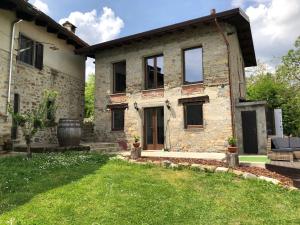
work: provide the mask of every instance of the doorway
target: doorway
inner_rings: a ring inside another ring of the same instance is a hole
[[[257,126],[256,111],[243,111],[241,112],[242,122],[243,142],[244,153],[247,154],[258,154],[258,145],[257,130]]]
[[[144,111],[144,149],[149,150],[160,150],[164,148],[164,108],[162,107],[156,107],[154,108],[145,108]]]

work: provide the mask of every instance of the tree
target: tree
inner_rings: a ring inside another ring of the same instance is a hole
[[[290,49],[286,55],[282,57],[282,65],[279,66],[276,72],[278,76],[282,79],[287,81],[292,85],[298,87],[296,88],[300,88],[300,35],[295,42],[295,49]]]
[[[251,100],[263,100],[267,101],[268,107],[273,108],[281,108],[283,113],[283,123],[284,133],[288,135],[293,134],[291,135],[300,136],[300,36],[295,43],[295,49],[289,50],[287,54],[282,57],[282,64],[278,68],[275,73],[267,73],[265,69],[258,69],[256,73],[247,80],[247,97]],[[261,65],[259,68],[263,68]]]
[[[95,92],[95,76],[94,74],[90,74],[86,82],[85,87],[85,116],[86,118],[90,118],[94,116],[94,110]]]
[[[57,108],[56,104],[57,92],[48,90],[44,92],[43,98],[41,102],[38,107],[24,113],[15,113],[11,107],[9,107],[9,113],[11,114],[14,121],[14,126],[20,127],[27,146],[27,154],[28,158],[32,158],[31,147],[32,139],[37,132],[41,129],[47,126],[53,125],[53,121],[55,120],[55,113]]]

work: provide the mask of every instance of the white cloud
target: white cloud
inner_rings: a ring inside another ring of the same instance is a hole
[[[67,20],[74,24],[77,28],[76,34],[84,40],[90,44],[94,44],[110,40],[116,38],[119,34],[124,26],[123,20],[119,17],[117,17],[112,9],[108,7],[103,7],[103,10],[100,16],[97,15],[97,12],[94,8],[92,11],[83,13],[78,11],[70,13],[70,15],[66,18],[59,20],[60,25]]]
[[[240,3],[242,7],[248,5],[245,9],[246,14],[249,16],[251,25],[255,49],[257,58],[261,60],[261,62],[266,63],[273,68],[280,63],[281,58],[289,49],[293,47],[294,42],[300,34],[300,0],[290,0],[286,1],[280,0],[243,0],[241,1],[233,0],[231,4],[236,4]]]
[[[85,41],[90,44],[94,44],[102,42],[108,41],[115,38],[120,34],[121,30],[124,26],[124,22],[120,17],[116,16],[114,12],[111,8],[107,7],[103,7],[101,15],[97,16],[97,12],[94,8],[92,11],[83,13],[78,11],[74,12],[71,12],[67,18],[60,19],[59,22],[61,24],[68,20],[68,21],[72,23],[77,27],[76,34]],[[95,66],[92,59],[88,58],[86,62],[86,79],[90,73],[95,73]]]
[[[40,0],[35,0],[32,4],[41,11],[47,14],[49,13],[49,9],[48,5],[44,2]]]

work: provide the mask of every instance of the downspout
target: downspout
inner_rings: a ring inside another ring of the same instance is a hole
[[[21,19],[20,19],[13,22],[12,27],[11,44],[10,53],[10,57],[9,74],[8,91],[7,96],[7,100],[6,113],[8,117],[8,110],[10,102],[11,94],[11,90],[12,74],[13,59],[14,47],[15,30],[16,25],[23,20]]]
[[[224,33],[221,27],[218,22],[216,15],[216,13],[215,9],[212,9],[211,11],[211,15],[214,16],[214,21],[216,25],[218,32],[221,34],[226,45],[228,62],[228,71],[229,85],[230,97],[231,115],[231,122],[232,132],[232,136],[235,137],[235,128],[234,117],[233,113],[235,112],[233,103],[232,90],[231,70],[230,65],[230,49],[229,42]]]

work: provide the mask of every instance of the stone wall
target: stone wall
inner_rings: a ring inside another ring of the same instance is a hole
[[[217,31],[216,27],[213,24],[193,29],[188,29],[183,32],[174,33],[122,47],[102,51],[96,54],[96,73],[95,128],[100,140],[107,141],[123,141],[132,143],[132,135],[136,134],[140,136],[143,143],[143,109],[149,107],[164,106],[165,148],[175,151],[206,151],[221,152],[225,151],[227,137],[232,135],[231,120],[231,114],[228,75],[228,63],[226,50],[226,46],[222,37]],[[203,59],[204,83],[195,85],[182,85],[182,73],[183,69],[182,60],[182,49],[193,47],[202,45],[203,49]],[[178,104],[178,99],[188,97],[195,97],[209,95],[209,102],[203,105],[203,114],[204,124],[203,128],[193,129],[184,129],[183,105]],[[164,89],[144,90],[144,57],[163,53],[164,57]],[[112,63],[117,61],[126,60],[126,81],[127,85],[126,94],[122,95],[118,94],[116,95],[112,94]],[[121,132],[119,131],[111,131],[111,112],[107,110],[106,105],[113,103],[123,103],[128,103],[129,107],[125,111],[125,130]],[[169,100],[171,104],[171,109],[166,108],[165,100]],[[134,109],[133,102],[137,102],[139,109],[138,111]],[[226,30],[232,30],[232,27],[222,24]]]

